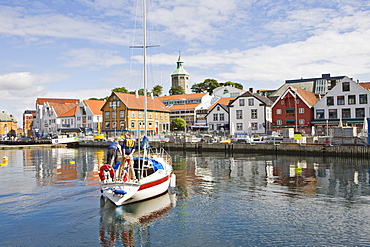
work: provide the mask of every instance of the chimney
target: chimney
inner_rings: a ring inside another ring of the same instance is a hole
[[[139,90],[135,90],[135,97],[138,98],[139,98],[138,91]]]
[[[330,73],[328,74],[322,74],[322,78],[325,79],[330,78]]]
[[[253,87],[249,88],[249,92],[252,93],[253,93],[253,88],[251,88]]]

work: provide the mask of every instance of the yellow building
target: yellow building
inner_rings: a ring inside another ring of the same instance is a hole
[[[103,114],[103,121],[102,132],[110,136],[117,136],[122,135],[123,132],[128,131],[136,135],[145,130],[144,119],[144,96],[131,94],[112,92],[112,93],[103,106],[101,110]],[[147,97],[147,124],[146,126],[148,135],[153,135],[162,134],[168,131],[170,127],[170,112],[166,106],[156,97]]]
[[[0,114],[0,135],[2,136],[7,135],[16,136],[18,131],[18,123],[15,118],[11,115],[9,115],[3,111]]]

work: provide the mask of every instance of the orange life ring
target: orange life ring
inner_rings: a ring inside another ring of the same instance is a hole
[[[99,172],[99,176],[102,181],[104,181],[106,179],[104,175],[105,170],[106,171],[109,171],[111,179],[112,178],[114,178],[115,173],[113,167],[107,164],[105,164],[100,168]]]

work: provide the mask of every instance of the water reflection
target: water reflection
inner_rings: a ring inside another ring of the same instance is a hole
[[[176,194],[172,193],[167,193],[158,197],[148,200],[118,207],[102,196],[101,201],[100,239],[101,244],[105,246],[113,246],[118,244],[122,244],[125,246],[135,246],[135,242],[139,241],[141,245],[147,245],[150,243],[149,234],[150,227],[152,223],[158,221],[165,216],[172,208],[176,206]]]

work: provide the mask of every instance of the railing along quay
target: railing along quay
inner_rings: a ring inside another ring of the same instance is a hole
[[[245,143],[213,143],[191,142],[151,142],[150,145],[156,148],[162,147],[167,150],[187,151],[198,152],[214,152],[237,153],[256,153],[298,155],[346,156],[370,157],[370,146],[360,145],[348,145],[344,144],[331,146],[326,144],[289,144],[285,143],[276,145],[272,144],[262,143],[249,144]],[[79,147],[103,147],[105,148],[109,146],[109,142],[80,142]]]

